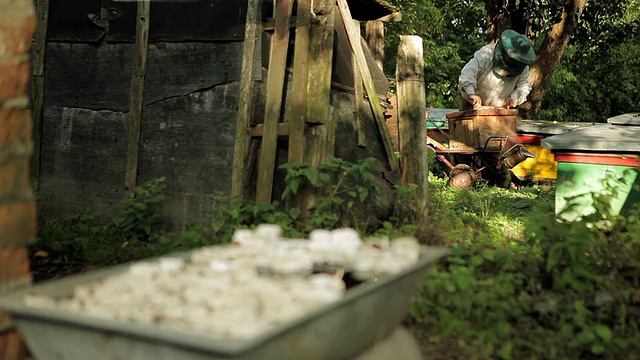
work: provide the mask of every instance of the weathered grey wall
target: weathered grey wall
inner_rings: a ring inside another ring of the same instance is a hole
[[[149,45],[147,73],[141,131],[138,184],[163,176],[167,177],[167,207],[172,210],[172,228],[180,228],[186,221],[206,218],[213,206],[212,195],[216,192],[228,193],[230,184],[230,168],[233,149],[242,42],[217,42],[213,43],[154,43]],[[41,170],[39,197],[40,213],[45,216],[83,212],[89,209],[109,213],[117,209],[118,202],[125,196],[124,179],[127,145],[127,127],[133,63],[133,44],[115,44],[49,43],[47,50],[45,105],[43,124]]]

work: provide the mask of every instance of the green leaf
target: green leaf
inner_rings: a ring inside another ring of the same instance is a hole
[[[367,197],[369,193],[368,189],[364,188],[363,188],[361,189],[360,190],[360,198],[359,198],[361,202],[365,202],[364,201]]]
[[[482,251],[482,257],[487,260],[489,261],[493,261],[495,257],[495,252],[494,250],[486,249]]]
[[[319,179],[318,173],[313,169],[308,169],[305,171],[305,175],[314,187],[317,187],[318,185],[318,177]]]
[[[599,324],[600,325],[596,325],[594,329],[596,334],[603,340],[606,342],[610,342],[613,337],[613,335],[611,329],[605,325]]]
[[[476,267],[481,265],[485,262],[484,261],[483,257],[479,256],[473,256],[471,259],[471,264]]]
[[[301,213],[300,209],[296,207],[293,207],[289,212],[289,214],[293,220],[294,220],[298,219]]]
[[[591,352],[596,355],[599,355],[604,354],[605,350],[606,350],[604,345],[600,344],[593,344],[591,347]]]
[[[588,330],[584,330],[576,336],[575,341],[578,346],[583,346],[592,343],[596,338],[596,337],[592,331]]]
[[[289,184],[289,187],[294,195],[297,195],[301,181],[301,179],[299,178],[293,178]]]
[[[445,282],[443,286],[444,286],[445,290],[449,292],[450,293],[454,293],[456,290],[456,288],[454,284],[450,282]]]
[[[512,359],[512,355],[513,345],[510,341],[505,344],[503,344],[498,353],[501,358],[507,360]]]

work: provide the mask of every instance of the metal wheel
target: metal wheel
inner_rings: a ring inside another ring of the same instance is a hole
[[[449,177],[449,185],[456,188],[469,188],[475,183],[476,174],[470,166],[465,164],[457,164],[451,171]]]

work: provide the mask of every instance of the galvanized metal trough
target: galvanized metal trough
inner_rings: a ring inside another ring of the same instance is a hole
[[[418,290],[430,265],[449,253],[445,248],[423,247],[419,261],[414,265],[393,276],[365,282],[348,290],[343,298],[253,338],[244,340],[216,338],[199,333],[186,332],[172,328],[106,320],[76,313],[38,309],[25,305],[25,296],[32,294],[58,298],[70,297],[76,285],[91,283],[110,276],[128,271],[129,265],[123,265],[42,283],[29,289],[0,298],[0,308],[11,315],[33,356],[37,360],[204,360],[231,359],[284,360],[293,359],[316,360],[330,359],[335,360],[352,358],[382,340],[394,331],[406,316],[414,293]]]

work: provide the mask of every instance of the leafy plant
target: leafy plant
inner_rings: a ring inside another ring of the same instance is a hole
[[[368,158],[355,163],[351,163],[339,158],[332,158],[322,163],[317,171],[308,164],[288,163],[280,167],[288,171],[285,179],[286,187],[282,197],[291,204],[289,213],[308,230],[315,228],[333,229],[340,227],[353,227],[366,234],[368,225],[374,220],[368,214],[373,213],[371,206],[376,205],[381,209],[386,209],[390,206],[380,194],[381,189],[370,169],[370,168],[378,162],[375,158]],[[292,199],[300,194],[301,189],[305,184],[313,189],[320,190],[322,195],[317,197],[315,205],[310,210],[306,217],[298,218],[302,211],[297,204],[293,204]]]

